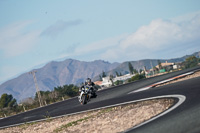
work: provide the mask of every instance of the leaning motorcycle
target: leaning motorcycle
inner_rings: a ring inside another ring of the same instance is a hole
[[[83,105],[83,104],[87,104],[90,100],[92,95],[91,93],[92,93],[91,87],[86,85],[81,88],[80,89],[80,94],[78,98],[79,98],[79,102]]]

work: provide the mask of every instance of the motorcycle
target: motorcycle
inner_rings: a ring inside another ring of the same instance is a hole
[[[86,85],[81,88],[80,89],[80,94],[78,98],[80,103],[83,105],[83,104],[87,104],[90,100],[93,95],[92,94],[92,87],[87,85]]]

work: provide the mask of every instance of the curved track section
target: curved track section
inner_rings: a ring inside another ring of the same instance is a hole
[[[161,96],[144,99],[146,100],[150,100],[160,98],[175,98],[176,99],[177,97],[178,101],[178,102],[173,105],[172,107],[158,115],[140,124],[124,132],[128,132],[133,130],[146,124],[160,117],[161,117],[175,109],[183,103],[186,99],[186,97],[182,95],[164,95],[166,96]]]
[[[152,121],[132,130],[127,132],[145,132],[152,133],[161,132],[165,133],[169,132],[174,133],[183,132],[187,131],[188,132],[196,130],[200,132],[200,120],[197,118],[200,118],[200,104],[199,100],[200,88],[200,77],[185,81],[154,88],[151,88],[147,90],[135,93],[127,94],[139,89],[153,84],[168,79],[190,72],[200,69],[200,67],[196,67],[187,70],[179,71],[163,75],[134,82],[104,90],[98,92],[98,97],[92,100],[86,105],[82,106],[78,101],[77,97],[64,101],[46,106],[29,111],[13,116],[2,119],[0,119],[0,128],[4,128],[13,125],[19,125],[19,124],[42,120],[43,120],[47,114],[51,117],[59,117],[65,115],[67,115],[94,109],[101,108],[108,106],[116,105],[122,103],[155,97],[167,95],[182,95],[186,97],[185,102],[178,106],[173,110],[161,117],[157,118]]]

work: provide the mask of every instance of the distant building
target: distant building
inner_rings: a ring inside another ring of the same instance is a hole
[[[96,85],[101,86],[102,85],[102,81],[97,81],[93,83]]]
[[[169,63],[166,61],[165,63],[161,63],[161,66],[164,67],[172,66],[173,68],[174,63]],[[159,69],[159,65],[158,65],[154,67],[158,68],[156,69]]]
[[[106,77],[103,77],[102,80],[104,81],[99,81],[93,82],[97,85],[98,85],[102,87],[109,87],[113,85],[113,83],[119,80],[120,81],[124,81],[132,77],[133,76],[135,75],[133,74],[134,75],[130,74],[125,74],[127,75],[119,76],[118,76],[114,78],[111,80],[110,76]]]
[[[179,68],[178,65],[174,64],[173,67],[173,69],[178,69]]]
[[[166,71],[178,69],[180,68],[180,63],[169,63],[166,61],[165,63],[161,63],[161,65],[165,70],[166,68]],[[157,65],[156,68],[159,69],[159,65]]]
[[[112,86],[112,82],[110,78],[111,77],[103,77],[102,80],[104,81],[98,81],[94,82],[94,84],[99,85],[101,87],[108,87]]]
[[[122,81],[124,81],[134,76],[136,74],[127,74],[122,76],[118,76],[112,80],[114,81],[112,82],[116,82],[117,80]]]
[[[103,77],[102,80],[103,80],[101,86],[102,87],[108,87],[112,86],[112,82],[110,78],[110,76],[106,77]]]

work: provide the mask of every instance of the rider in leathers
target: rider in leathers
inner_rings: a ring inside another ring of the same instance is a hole
[[[91,91],[92,97],[96,97],[97,96],[96,91],[97,90],[94,83],[92,82],[90,78],[87,78],[83,86],[82,85],[79,91],[81,91],[81,88],[84,88],[85,85],[87,85],[91,87],[91,89],[92,93]]]

